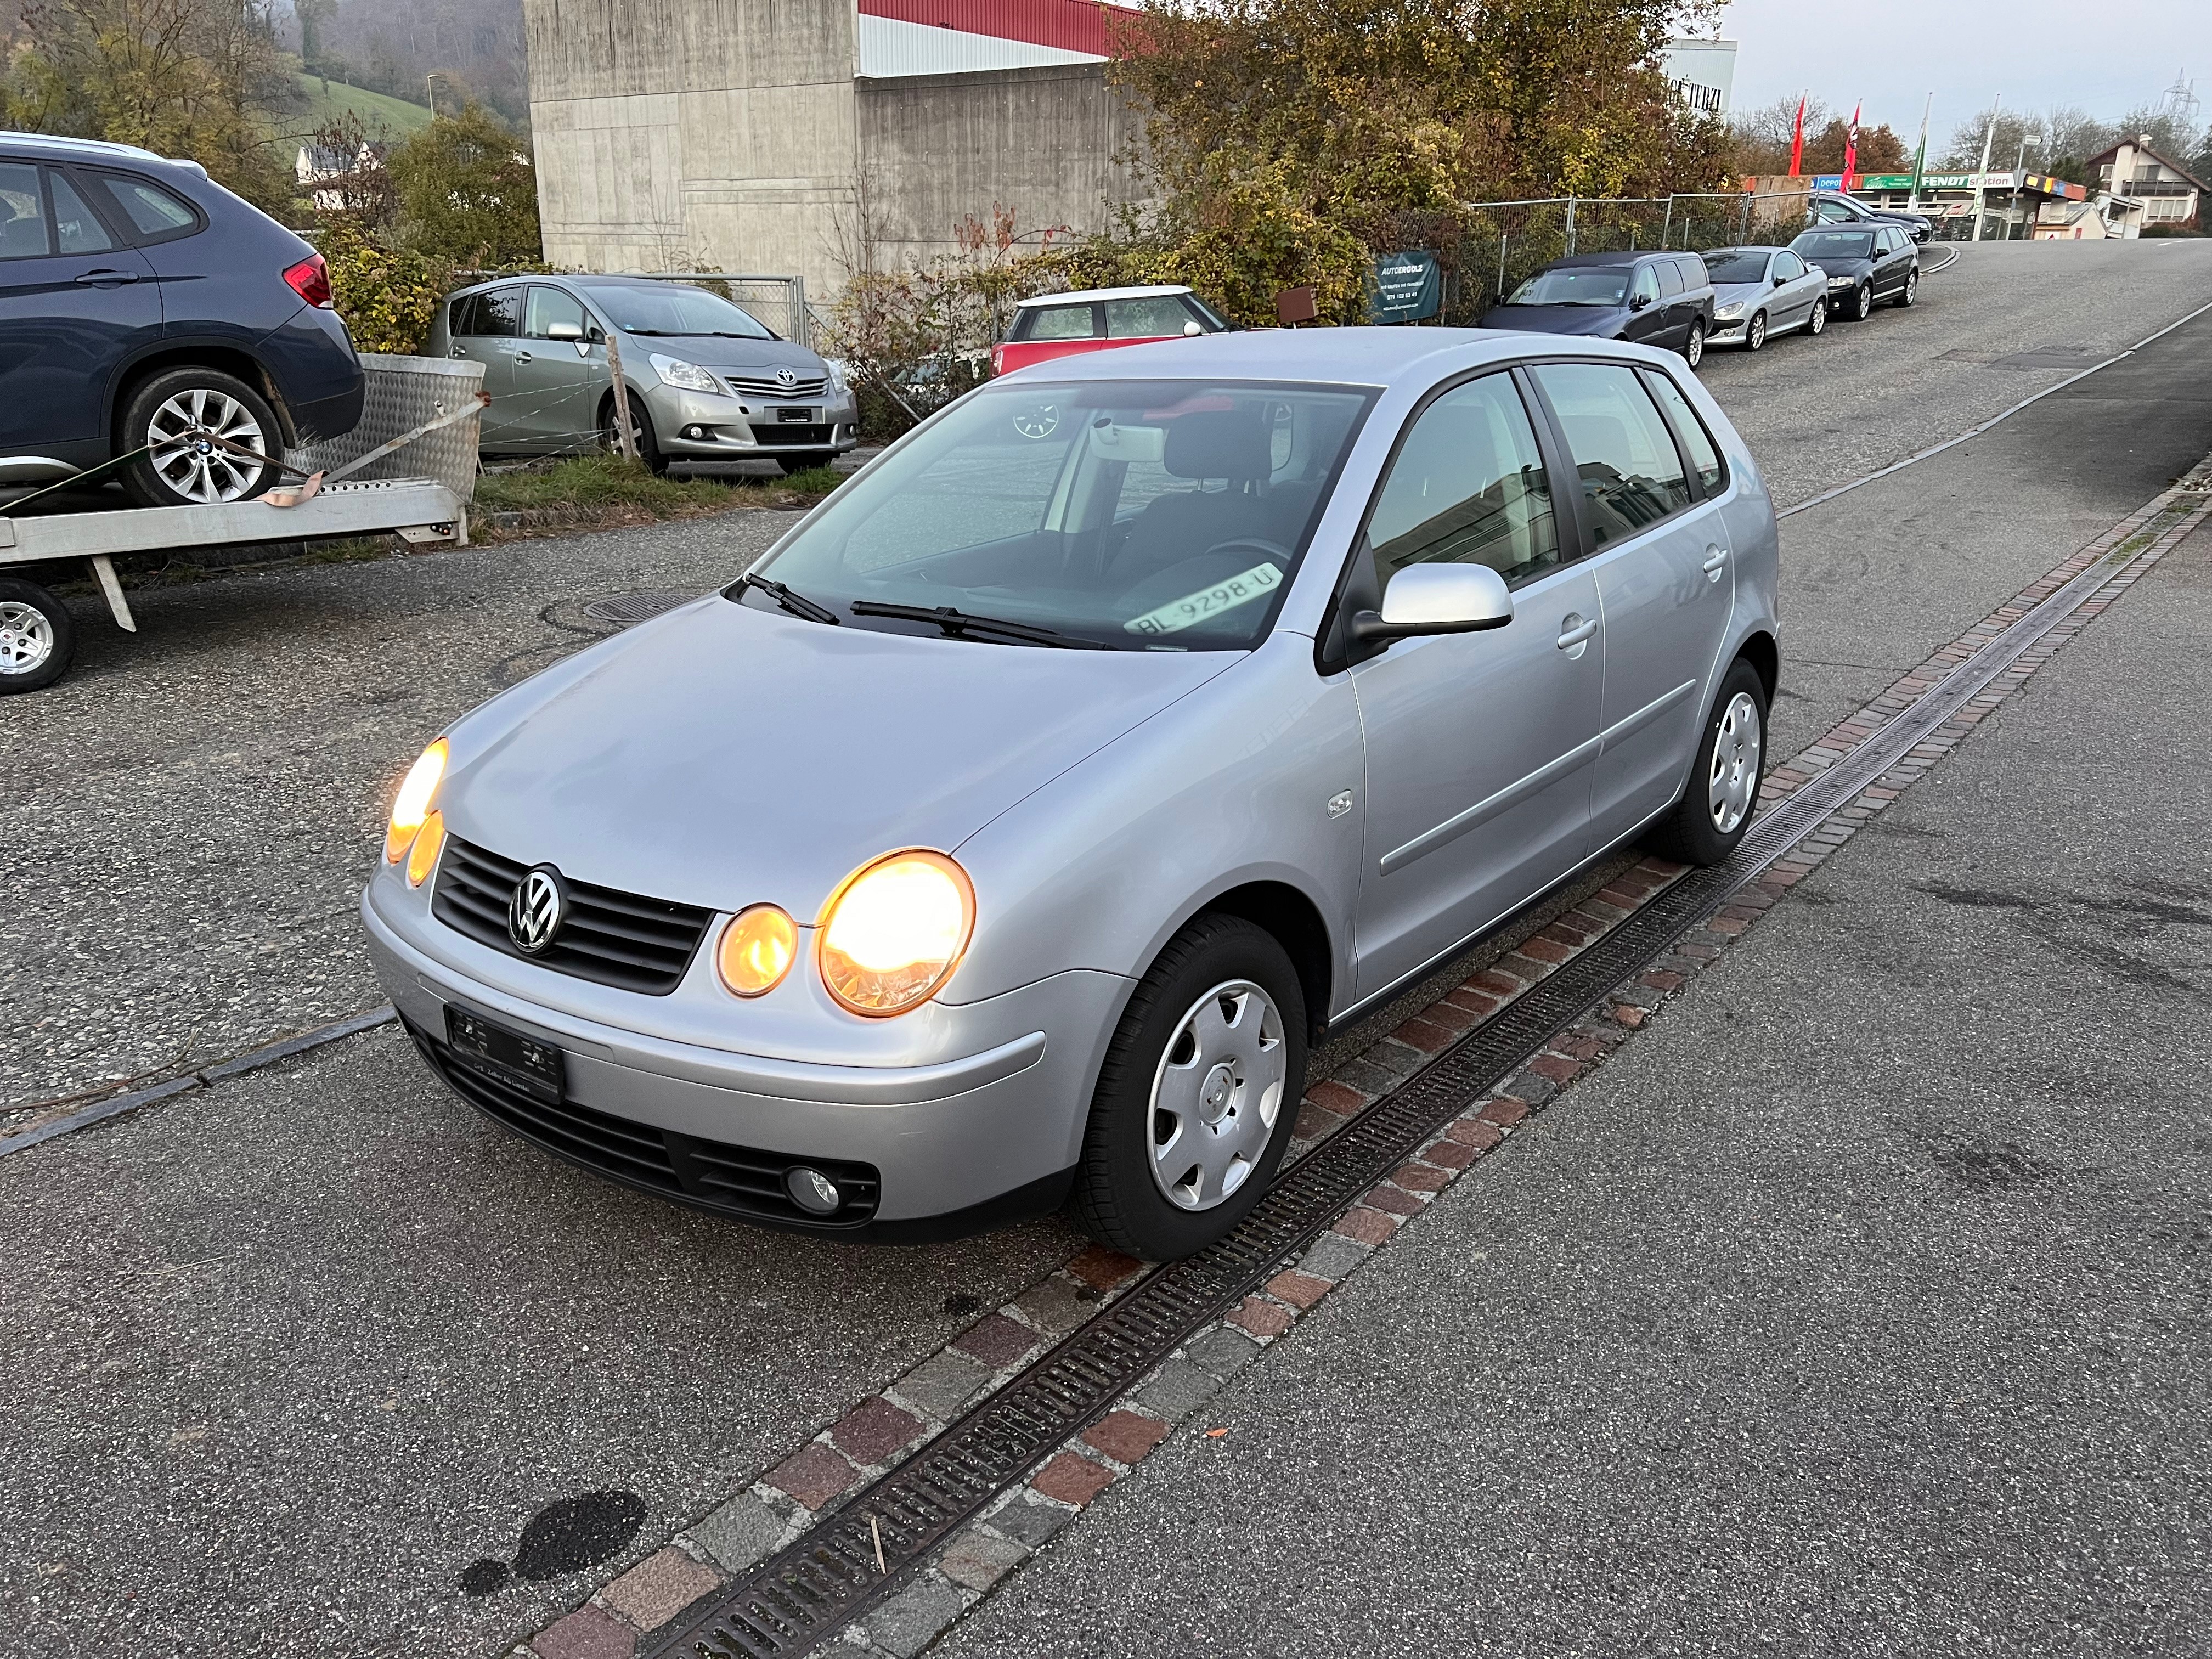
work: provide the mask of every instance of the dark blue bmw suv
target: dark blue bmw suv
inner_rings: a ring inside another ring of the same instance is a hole
[[[125,145],[0,131],[0,484],[58,479],[143,447],[122,472],[130,495],[145,506],[181,505],[246,500],[276,482],[276,469],[237,452],[279,459],[286,448],[344,434],[361,418],[365,379],[349,337],[333,310],[325,261],[307,243],[207,177],[201,167]]]

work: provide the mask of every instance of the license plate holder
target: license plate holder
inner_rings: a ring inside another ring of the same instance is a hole
[[[776,419],[781,423],[812,423],[814,416],[813,410],[804,408],[779,408],[776,411]]]
[[[519,1032],[462,1007],[447,1005],[446,1023],[448,1046],[459,1061],[548,1103],[559,1103],[565,1095],[564,1054],[558,1048]]]

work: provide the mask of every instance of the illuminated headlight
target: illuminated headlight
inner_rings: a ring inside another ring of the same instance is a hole
[[[879,1018],[901,1013],[926,1002],[950,978],[970,939],[975,909],[972,885],[960,866],[939,853],[916,850],[893,854],[865,866],[844,883],[827,905],[820,928],[819,969],[824,986],[839,1004],[855,1014]]]
[[[389,814],[384,854],[387,862],[396,864],[405,857],[422,829],[447,763],[450,750],[442,737],[429,744],[406,773]]]
[[[782,909],[771,904],[755,905],[735,916],[724,930],[717,951],[717,969],[726,988],[737,996],[748,999],[763,994],[782,981],[798,951],[797,927]]]
[[[663,383],[679,389],[724,395],[728,395],[721,381],[708,371],[690,362],[654,353],[650,358],[651,365]]]
[[[1743,302],[1738,301],[1719,307],[1716,313],[1716,319],[1722,321],[1734,320],[1741,317],[1745,307]]]

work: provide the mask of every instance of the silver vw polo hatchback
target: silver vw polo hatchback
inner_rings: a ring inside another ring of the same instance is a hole
[[[882,1240],[938,1237],[1066,1206],[1102,1241],[1153,1259],[1186,1255],[1229,1230],[1268,1186],[1297,1112],[1308,1043],[1357,1017],[1607,849],[1637,837],[1697,863],[1725,858],[1751,817],[1778,665],[1776,524],[1745,444],[1677,357],[1637,346],[1474,331],[1378,329],[1236,334],[1102,353],[1004,377],[947,408],[874,460],[729,586],[582,652],[458,720],[406,773],[362,907],[380,975],[427,1061],[464,1099],[518,1133],[603,1176],[745,1220]]]

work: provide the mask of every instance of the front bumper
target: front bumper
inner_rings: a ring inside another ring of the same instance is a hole
[[[690,459],[739,460],[806,453],[842,453],[858,445],[858,409],[850,392],[785,403],[734,398],[670,386],[663,383],[647,389],[645,395],[658,444],[664,456]],[[782,419],[785,410],[802,410],[803,420]]]
[[[764,1224],[893,1243],[953,1237],[1057,1207],[1073,1176],[1098,1063],[1129,988],[1118,975],[1063,972],[995,998],[938,1012],[933,1039],[956,1056],[910,1065],[831,1064],[755,1054],[656,1036],[646,1029],[661,1000],[588,986],[539,966],[507,958],[441,926],[403,897],[387,916],[379,896],[396,883],[380,870],[361,906],[378,977],[431,1066],[470,1103],[548,1150],[605,1176],[694,1206]],[[456,1057],[446,1045],[447,1006],[465,1009],[562,1051],[567,1087],[560,1103],[538,1102]],[[797,1164],[825,1170],[853,1199],[830,1218],[810,1217],[781,1195],[781,1172]],[[636,1008],[629,1026],[518,993],[533,976],[560,982],[547,988],[564,1002],[580,995]],[[727,998],[734,1038],[744,1018],[743,1006]],[[691,973],[712,975],[703,950]]]

